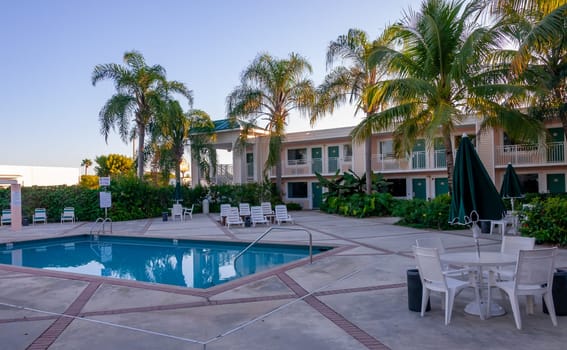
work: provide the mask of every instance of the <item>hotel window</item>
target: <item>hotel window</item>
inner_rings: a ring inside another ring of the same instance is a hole
[[[344,144],[343,147],[343,157],[344,161],[351,161],[352,159],[352,145],[350,144]]]
[[[392,140],[388,140],[386,141],[381,141],[380,144],[380,152],[382,156],[382,158],[392,158],[394,157],[393,146],[393,142]]]
[[[393,195],[391,196],[398,197],[406,197],[407,195],[407,182],[405,178],[398,178],[394,179],[387,179],[386,181],[390,183],[388,187],[388,192]]]
[[[308,189],[307,182],[289,182],[287,185],[288,192],[287,195],[288,198],[307,198],[308,196]]]
[[[288,165],[293,165],[306,164],[307,158],[307,151],[306,147],[301,149],[288,149],[287,153],[288,161]]]

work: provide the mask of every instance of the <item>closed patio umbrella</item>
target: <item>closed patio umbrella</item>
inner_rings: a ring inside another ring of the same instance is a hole
[[[450,216],[449,222],[453,224],[472,225],[473,235],[477,248],[477,253],[480,254],[478,241],[479,235],[479,228],[476,222],[484,220],[501,220],[505,211],[504,205],[502,199],[475,150],[466,133],[462,138],[456,155],[453,176],[453,190],[451,194]]]
[[[511,198],[511,206],[513,212],[514,210],[514,198],[523,198],[523,191],[518,177],[511,163],[509,163],[506,169],[501,187],[500,194],[503,198]]]

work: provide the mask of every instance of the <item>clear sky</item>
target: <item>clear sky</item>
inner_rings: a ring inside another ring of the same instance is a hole
[[[166,69],[168,79],[184,82],[194,93],[194,108],[204,109],[214,120],[226,118],[225,98],[239,83],[240,72],[262,51],[283,59],[291,52],[299,53],[309,60],[314,70],[312,78],[318,85],[326,73],[325,56],[328,43],[352,28],[362,29],[374,38],[389,24],[399,20],[408,8],[418,9],[421,0],[177,0],[0,0],[0,165],[19,165],[79,167],[82,160],[112,153],[132,156],[132,144],[124,144],[116,133],[110,134],[107,145],[101,132],[97,113],[114,92],[112,82],[103,81],[92,87],[91,76],[94,65],[105,63],[121,63],[124,52],[132,50],[141,51],[149,65],[160,64]],[[317,129],[353,125],[360,121],[348,108],[316,124]],[[289,124],[288,132],[309,129],[308,121],[295,115]]]

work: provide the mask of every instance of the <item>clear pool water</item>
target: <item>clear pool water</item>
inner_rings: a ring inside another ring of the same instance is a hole
[[[309,256],[308,247],[296,246],[259,244],[250,249],[233,264],[233,258],[248,244],[226,242],[198,241],[164,239],[98,236],[85,235],[65,238],[50,239],[0,245],[0,263],[13,265],[124,279],[197,288],[207,288]],[[328,249],[324,247],[313,247],[313,255]]]

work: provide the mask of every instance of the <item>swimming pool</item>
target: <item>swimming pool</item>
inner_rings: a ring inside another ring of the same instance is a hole
[[[307,246],[299,246],[264,244],[256,244],[233,263],[234,256],[247,246],[247,243],[181,240],[173,239],[83,235],[71,237],[2,244],[0,246],[0,263],[5,264],[108,277],[196,288],[208,288],[303,258],[310,254]],[[328,247],[313,247],[313,255],[329,249]]]

